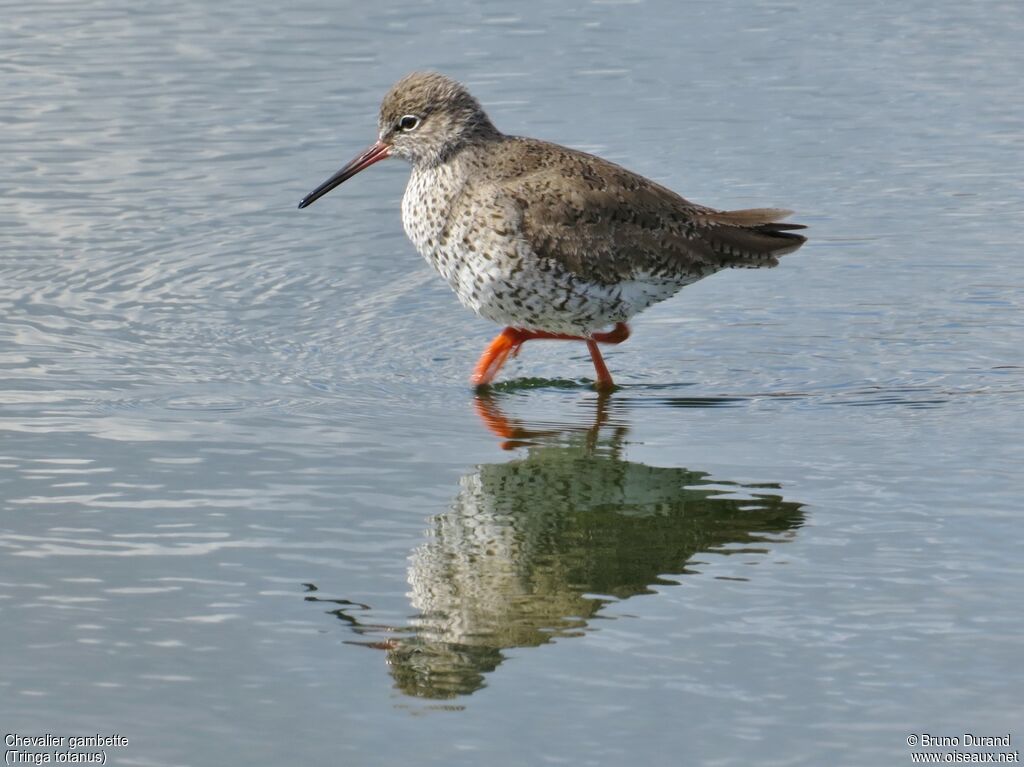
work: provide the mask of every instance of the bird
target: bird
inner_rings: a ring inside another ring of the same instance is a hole
[[[305,196],[297,206],[303,209],[367,167],[392,156],[411,163],[411,173],[401,204],[403,228],[417,250],[449,284],[462,304],[487,319],[505,326],[480,357],[469,380],[477,387],[491,386],[505,362],[529,339],[584,341],[594,364],[597,390],[609,391],[617,388],[597,344],[620,344],[630,336],[629,320],[643,309],[672,296],[686,286],[725,268],[764,268],[777,266],[779,257],[797,250],[807,239],[793,232],[806,226],[783,222],[793,211],[776,208],[720,210],[690,202],[668,188],[600,157],[542,140],[505,134],[497,129],[477,99],[458,81],[437,72],[412,72],[390,87],[379,108],[377,141]]]

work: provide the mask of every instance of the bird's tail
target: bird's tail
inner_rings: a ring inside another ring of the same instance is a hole
[[[807,238],[791,231],[807,228],[803,225],[780,222],[792,211],[770,208],[761,208],[727,211],[710,211],[699,216],[705,227],[702,235],[720,259],[723,267],[760,268],[777,266],[777,258],[797,250]]]

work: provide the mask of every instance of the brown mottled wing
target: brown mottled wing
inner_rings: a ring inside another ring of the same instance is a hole
[[[718,211],[689,202],[668,189],[616,165],[596,157],[543,142],[521,139],[532,144],[530,152],[517,153],[518,158],[529,157],[530,167],[521,167],[501,181],[503,195],[519,210],[522,236],[540,258],[554,260],[585,279],[607,285],[641,274],[699,278],[728,267],[768,267],[778,265],[777,257],[799,248],[806,238],[786,231],[805,227],[777,222],[789,212],[776,209]]]

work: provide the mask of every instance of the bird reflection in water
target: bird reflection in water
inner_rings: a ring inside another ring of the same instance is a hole
[[[412,696],[448,700],[484,687],[484,676],[504,661],[503,649],[538,646],[558,637],[579,636],[607,603],[653,592],[651,587],[677,583],[664,574],[685,574],[694,555],[708,550],[728,554],[764,553],[770,545],[787,541],[804,520],[800,504],[782,499],[776,485],[744,485],[712,479],[705,473],[681,468],[650,466],[622,459],[628,426],[612,416],[612,398],[600,396],[588,426],[529,426],[507,416],[495,396],[476,398],[475,406],[485,425],[504,440],[503,447],[525,449],[525,455],[504,463],[480,465],[461,479],[458,492],[448,509],[432,518],[428,539],[411,554],[409,572],[411,605],[419,612],[406,626],[373,625],[358,618],[369,606],[307,595],[308,601],[340,603],[331,612],[364,638],[354,643],[384,650],[397,688]]]

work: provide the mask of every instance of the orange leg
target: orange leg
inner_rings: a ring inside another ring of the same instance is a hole
[[[602,391],[606,391],[614,388],[614,382],[605,364],[595,340],[587,340],[586,343],[594,364],[597,376],[596,388]]]
[[[603,333],[594,333],[590,338],[586,337],[519,329],[510,327],[505,328],[491,343],[480,358],[471,377],[471,382],[476,386],[483,386],[492,383],[509,356],[515,356],[525,341],[535,339],[564,340],[583,341],[587,343],[597,374],[597,389],[607,390],[615,386],[596,344],[600,343],[617,344],[626,340],[631,333],[627,324],[620,322],[611,331]]]
[[[477,386],[487,385],[492,382],[511,353],[517,352],[522,343],[527,339],[523,337],[524,331],[513,328],[507,327],[494,339],[479,359],[471,377],[471,383]]]

